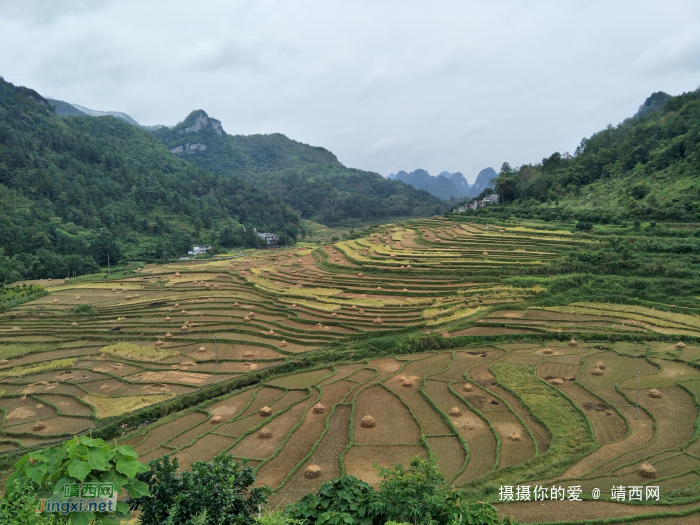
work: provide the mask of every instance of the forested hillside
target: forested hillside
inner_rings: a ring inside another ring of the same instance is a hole
[[[261,135],[229,135],[223,130],[219,121],[210,117],[202,110],[192,112],[183,122],[171,128],[163,128],[153,133],[175,154],[196,165],[221,175],[235,175],[270,193],[300,212],[303,217],[327,224],[335,224],[410,216],[423,216],[441,213],[447,208],[444,202],[428,193],[397,182],[385,179],[380,174],[348,168],[342,165],[332,153],[322,147],[314,147],[294,141],[281,134]]]
[[[223,177],[208,172],[174,156],[149,132],[113,117],[58,117],[48,102],[33,90],[14,86],[0,78],[0,281],[12,282],[21,278],[63,277],[74,271],[79,274],[93,271],[95,264],[106,264],[108,252],[113,263],[123,254],[134,257],[182,256],[197,242],[237,245],[256,242],[251,228],[285,234],[293,240],[299,232],[299,215],[287,205],[236,177]],[[243,225],[249,228],[244,238]]]
[[[555,153],[534,166],[529,164],[515,169],[504,163],[498,178],[497,190],[511,206],[506,210],[484,210],[477,213],[505,213],[549,219],[576,218],[593,222],[608,222],[621,219],[687,221],[700,221],[700,89],[671,98],[664,93],[655,93],[647,99],[635,116],[616,126],[611,125],[581,142],[574,155]]]

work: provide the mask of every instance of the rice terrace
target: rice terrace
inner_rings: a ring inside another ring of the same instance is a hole
[[[274,488],[273,504],[292,503],[326,481],[348,473],[372,483],[379,481],[373,463],[386,467],[417,456],[434,458],[450,486],[496,505],[500,514],[524,523],[575,523],[606,518],[606,523],[697,523],[700,510],[700,365],[700,318],[692,307],[641,301],[596,302],[555,292],[555,286],[574,275],[538,276],[537,269],[589,249],[600,241],[595,236],[576,234],[563,225],[478,220],[454,215],[371,228],[353,239],[303,248],[255,251],[236,259],[141,265],[108,280],[105,275],[39,283],[49,293],[10,309],[0,319],[0,409],[3,415],[0,437],[4,474],[23,449],[87,432],[133,446],[143,462],[168,454],[178,457],[181,466],[225,452],[256,467],[257,483]],[[583,508],[574,501],[503,501],[503,486],[580,487]],[[658,500],[611,500],[611,488],[658,486]]]

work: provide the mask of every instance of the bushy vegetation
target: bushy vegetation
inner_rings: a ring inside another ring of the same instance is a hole
[[[294,141],[281,134],[241,136],[225,134],[217,121],[208,117],[204,111],[194,111],[182,122],[171,128],[163,128],[153,133],[172,151],[192,142],[207,147],[180,153],[185,160],[219,175],[237,176],[266,191],[299,211],[302,217],[326,224],[333,224],[411,216],[431,215],[443,212],[446,206],[442,201],[426,192],[398,182],[383,178],[380,174],[344,167],[332,153],[322,147],[314,147]]]
[[[174,157],[149,132],[112,117],[57,117],[46,100],[32,90],[16,87],[0,78],[0,255],[0,281],[11,282],[22,279],[63,277],[91,273],[100,265],[117,262],[123,257],[161,258],[164,251],[171,257],[186,254],[195,243],[217,244],[220,233],[227,235],[224,246],[258,243],[252,232],[253,228],[285,235],[292,243],[299,233],[300,215],[277,199],[234,176],[217,176]],[[245,227],[249,237],[236,235]]]
[[[177,458],[164,457],[149,463],[150,471],[136,475],[138,480],[147,484],[150,490],[150,496],[128,500],[129,507],[133,510],[138,509],[142,511],[140,522],[144,525],[160,525],[168,520],[169,525],[188,525],[197,517],[206,516],[208,520],[204,523],[216,523],[222,525],[252,525],[259,510],[259,506],[265,504],[271,492],[267,487],[251,487],[255,480],[252,467],[235,462],[230,455],[220,454],[210,462],[199,461],[192,464],[190,471],[178,472],[179,464]]]
[[[375,465],[382,479],[376,492],[370,485],[350,475],[324,483],[316,494],[309,494],[296,504],[291,506],[288,512],[292,518],[303,520],[310,525],[350,523],[364,525],[375,523],[399,523],[445,525],[473,524],[478,525],[516,525],[510,518],[499,519],[495,507],[484,503],[468,503],[463,493],[444,487],[444,479],[433,461],[414,457],[408,467],[397,465],[391,468],[381,468]]]
[[[652,94],[636,115],[615,126],[610,126],[583,140],[573,155],[556,152],[538,164],[526,164],[517,169],[504,162],[497,180],[496,191],[508,205],[506,211],[496,206],[467,212],[474,215],[513,215],[546,220],[576,220],[586,223],[608,223],[626,219],[649,219],[679,221],[700,221],[700,89],[673,97],[660,93]]]

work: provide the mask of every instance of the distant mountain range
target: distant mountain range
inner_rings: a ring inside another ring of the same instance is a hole
[[[486,188],[493,187],[490,182],[498,176],[494,169],[489,167],[482,170],[478,175],[474,184],[470,185],[461,172],[450,173],[445,171],[433,177],[427,170],[417,169],[409,173],[403,170],[389,175],[389,179],[399,181],[418,189],[422,189],[433,195],[444,200],[468,198],[476,197]]]
[[[92,110],[83,106],[49,98],[47,101],[54,106],[56,114],[60,116],[91,116],[95,117],[104,116],[113,116],[131,124],[152,131],[159,129],[166,126],[160,125],[146,126],[140,124],[134,119],[125,113],[117,111],[102,111]]]

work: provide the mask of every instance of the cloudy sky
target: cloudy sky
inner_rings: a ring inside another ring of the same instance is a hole
[[[143,124],[177,124],[193,109],[203,109],[219,120],[231,135],[280,132],[293,139],[332,150],[345,165],[383,173],[424,168],[435,174],[443,170],[463,172],[471,182],[482,167],[536,162],[555,151],[574,151],[581,138],[632,115],[650,93],[662,90],[674,95],[700,86],[700,1],[597,1],[287,0],[215,1],[1,0],[0,9],[0,73],[7,81],[34,88],[45,96],[77,103],[92,109],[124,111]]]

